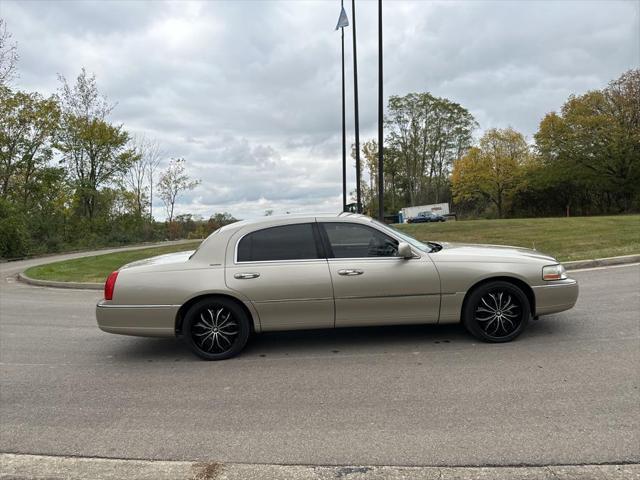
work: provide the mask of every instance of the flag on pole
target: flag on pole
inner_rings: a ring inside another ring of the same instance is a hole
[[[349,23],[347,15],[345,10],[343,6],[342,6],[340,15],[335,29],[336,31],[340,28],[343,28],[349,26]]]

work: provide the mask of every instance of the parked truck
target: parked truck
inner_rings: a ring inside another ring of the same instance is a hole
[[[419,216],[420,213],[425,212],[430,212],[437,215],[445,217],[450,214],[449,205],[448,203],[440,203],[436,204],[426,205],[406,207],[401,210],[402,220],[403,223],[408,223],[409,219],[411,219]]]

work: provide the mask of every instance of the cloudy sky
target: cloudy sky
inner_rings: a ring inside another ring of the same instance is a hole
[[[132,133],[158,139],[167,157],[185,156],[191,174],[203,182],[183,198],[178,210],[206,215],[225,210],[240,218],[250,218],[272,208],[275,212],[338,211],[341,203],[340,36],[334,29],[339,13],[339,1],[213,1],[205,2],[113,1],[91,2],[21,1],[1,0],[0,12],[18,45],[20,57],[18,88],[52,94],[58,88],[57,73],[73,80],[83,66],[96,75],[101,91],[118,104],[112,116]],[[558,109],[569,94],[600,88],[626,70],[640,66],[640,1],[384,1],[385,96],[427,91],[454,100],[470,110],[483,129],[511,126],[531,137],[544,113]],[[377,1],[356,0],[362,141],[376,137],[377,104]],[[350,40],[346,44],[349,142],[353,141],[352,57]]]

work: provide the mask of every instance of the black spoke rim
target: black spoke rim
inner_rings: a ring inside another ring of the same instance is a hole
[[[499,338],[506,337],[512,334],[520,327],[523,317],[522,305],[518,298],[510,291],[499,289],[495,289],[488,292],[483,295],[476,306],[474,312],[474,319],[486,335],[493,338]]]
[[[214,305],[201,310],[192,324],[190,335],[195,345],[204,352],[212,354],[220,354],[229,351],[235,343],[239,335],[240,331],[239,325],[232,312],[226,307],[219,305]]]

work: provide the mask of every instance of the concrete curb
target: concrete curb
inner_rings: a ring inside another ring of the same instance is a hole
[[[563,262],[563,264],[567,270],[574,270],[588,268],[610,266],[629,264],[640,262],[640,253],[631,255],[594,259]],[[103,283],[94,283],[66,282],[34,279],[28,276],[23,272],[18,273],[18,279],[23,282],[31,285],[47,287],[60,288],[76,289],[99,290],[103,289]]]
[[[58,288],[98,290],[102,290],[105,283],[69,282],[35,279],[28,276],[23,271],[18,273],[17,277],[21,282],[36,286]],[[85,256],[97,256],[124,251],[132,251],[168,245],[177,245],[185,243],[191,243],[199,239],[193,240],[180,240],[164,242],[148,243],[134,246],[117,248],[105,248],[103,253],[98,253],[94,250]],[[34,265],[30,265],[27,269],[35,266],[39,266],[66,260],[62,260],[46,257],[42,257],[43,262]],[[74,256],[71,260],[78,258],[83,258],[83,256]],[[80,253],[81,252],[75,252],[71,254]]]
[[[567,262],[563,262],[563,264],[567,270],[574,270],[578,269],[599,267],[621,265],[640,262],[640,254],[634,254],[630,255],[594,259],[582,260]]]
[[[18,279],[23,282],[31,285],[38,286],[58,288],[77,289],[99,290],[103,289],[104,285],[103,283],[68,282],[55,281],[35,279],[27,276],[23,271],[18,274]]]
[[[593,480],[628,480],[640,478],[640,464],[582,465],[502,467],[405,467],[383,466],[321,466],[254,464],[226,464],[211,462],[133,460],[15,454],[0,454],[0,479],[33,479],[37,478],[58,479],[86,479],[105,480],[125,478],[129,480],[249,480],[257,479],[292,480],[308,479],[325,480],[340,478],[351,480],[396,480],[409,478],[427,480],[511,480],[516,479],[539,480]]]
[[[110,253],[116,251],[134,250],[148,248],[160,245],[166,245],[186,243],[205,240],[203,239],[182,239],[178,240],[168,240],[156,242],[144,242],[131,245],[121,246],[107,246],[96,248],[95,250],[91,250],[93,256]],[[85,252],[88,250],[70,250],[70,251],[47,253],[40,255],[9,258],[0,258],[0,264],[9,264],[22,261],[44,259],[52,257],[57,257],[63,255],[71,255],[80,254]]]

